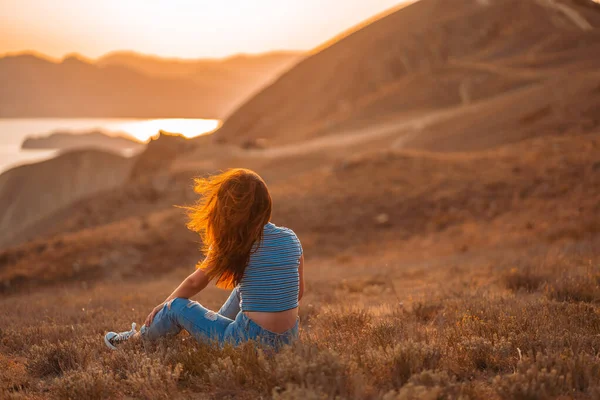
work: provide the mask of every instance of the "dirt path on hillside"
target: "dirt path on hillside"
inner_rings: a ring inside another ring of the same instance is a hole
[[[361,145],[387,138],[391,139],[390,148],[402,148],[404,144],[417,135],[424,129],[433,124],[462,115],[476,112],[481,108],[498,101],[502,101],[508,96],[512,96],[521,91],[535,90],[536,85],[530,85],[516,91],[511,91],[499,96],[469,104],[433,112],[413,118],[405,118],[383,123],[377,126],[331,134],[302,142],[263,149],[251,150],[246,150],[236,147],[231,149],[233,156],[242,158],[247,157],[269,159],[275,159],[303,155]]]
[[[422,116],[410,119],[403,119],[386,123],[373,127],[351,131],[348,131],[343,134],[332,134],[306,141],[300,144],[296,144],[298,143],[259,150],[251,150],[235,149],[236,155],[240,156],[269,158],[273,159],[294,156],[359,145],[389,136],[396,136],[403,131],[407,132],[403,136],[396,141],[394,147],[397,147],[396,143],[400,143],[399,140],[406,140],[411,137],[430,124],[458,115],[466,111],[467,107],[459,107],[451,109],[432,113]]]
[[[254,162],[269,162],[286,158],[335,154],[335,150],[348,150],[362,146],[371,146],[379,141],[386,142],[382,145],[392,149],[402,148],[426,128],[438,123],[468,114],[476,113],[483,108],[504,103],[507,99],[524,92],[535,90],[539,87],[535,83],[521,88],[507,92],[501,95],[472,103],[432,112],[410,118],[405,117],[381,123],[377,125],[354,130],[345,130],[301,142],[260,149],[245,149],[232,145],[225,146],[218,150],[219,156],[215,157],[216,148],[203,148],[180,159],[172,167],[172,171],[209,170],[218,170],[230,164],[245,164],[250,161],[249,167],[255,167]],[[505,69],[504,73],[514,73],[514,69]]]
[[[231,164],[243,164],[250,168],[257,168],[256,163],[271,162],[283,159],[333,154],[336,150],[349,149],[360,146],[366,146],[381,140],[389,140],[388,148],[401,148],[408,141],[413,138],[429,125],[467,113],[472,112],[484,102],[479,102],[475,104],[460,106],[411,118],[404,118],[379,124],[380,125],[355,130],[341,131],[301,142],[261,149],[244,149],[237,146],[229,145],[219,151],[220,155],[215,158],[215,149],[202,149],[176,161],[171,167],[171,172],[204,170],[208,171],[222,169]]]
[[[538,0],[537,2],[541,5],[550,8],[554,9],[566,16],[569,19],[578,27],[584,31],[589,31],[593,29],[593,26],[580,14],[574,9],[564,4],[560,3],[555,0]]]

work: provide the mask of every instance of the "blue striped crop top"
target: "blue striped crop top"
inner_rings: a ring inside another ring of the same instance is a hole
[[[303,251],[299,240],[293,231],[287,228],[281,227],[269,223],[264,226],[263,239],[255,252],[250,255],[249,261],[239,285],[242,311],[269,312],[280,312],[298,307],[299,283],[299,261]]]

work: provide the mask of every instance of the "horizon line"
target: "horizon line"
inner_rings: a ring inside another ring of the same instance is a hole
[[[291,54],[304,55],[310,53],[312,49],[278,49],[261,52],[238,52],[222,57],[202,57],[192,58],[163,56],[156,54],[140,52],[135,50],[119,49],[109,51],[97,57],[89,57],[77,52],[72,52],[66,53],[61,57],[54,57],[37,50],[27,49],[22,50],[0,53],[0,59],[9,57],[28,56],[32,56],[52,62],[60,63],[70,58],[76,58],[83,61],[95,63],[109,56],[117,54],[128,55],[132,55],[145,58],[156,59],[173,62],[181,62],[214,61],[216,62],[229,60],[238,57],[243,57],[250,58],[257,57],[280,54]]]

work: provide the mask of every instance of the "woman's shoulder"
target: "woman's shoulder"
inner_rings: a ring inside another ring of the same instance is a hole
[[[287,227],[275,225],[274,223],[270,222],[265,226],[265,230],[271,231],[279,233],[285,234],[296,237],[296,236],[295,232],[291,229]]]
[[[295,232],[291,229],[286,227],[276,225],[270,222],[269,222],[265,228],[269,232],[275,233],[278,238],[286,238],[292,241],[299,249],[302,254],[302,247],[299,239]]]

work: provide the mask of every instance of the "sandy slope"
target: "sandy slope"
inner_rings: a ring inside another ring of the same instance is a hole
[[[472,0],[451,1],[424,0],[398,11],[360,30],[301,62],[269,87],[242,106],[227,120],[217,135],[220,139],[239,143],[247,139],[266,138],[274,145],[301,142],[312,137],[342,132],[376,124],[382,120],[395,119],[401,114],[427,111],[464,105],[506,94],[523,87],[546,84],[559,90],[568,89],[573,71],[595,71],[600,65],[597,54],[600,47],[599,20],[600,11],[594,3],[577,0],[546,1],[528,0],[510,0],[483,2]],[[570,105],[575,108],[584,107],[586,103],[574,101]],[[566,79],[553,79],[562,74]]]
[[[68,205],[77,200],[120,185],[127,179],[129,171],[135,160],[98,150],[84,150],[65,153],[53,159],[34,164],[26,165],[9,170],[0,175],[0,244],[8,241],[21,230],[48,215]]]

